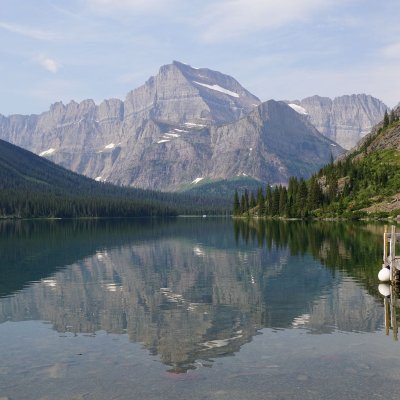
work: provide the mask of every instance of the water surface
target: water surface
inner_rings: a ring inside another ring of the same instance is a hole
[[[215,399],[350,399],[373,398],[398,399],[400,346],[393,338],[393,331],[385,329],[383,299],[378,290],[377,274],[381,260],[382,226],[361,224],[282,222],[234,222],[226,219],[188,218],[187,219],[122,221],[36,221],[4,222],[0,225],[0,395],[11,399]]]

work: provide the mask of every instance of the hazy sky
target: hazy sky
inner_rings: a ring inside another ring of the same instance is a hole
[[[344,94],[365,93],[378,97],[392,107],[400,101],[400,0],[387,0],[380,2],[372,0],[60,0],[0,0],[0,114],[7,115],[13,113],[37,113],[47,110],[50,104],[60,100],[66,102],[91,98],[98,102],[106,98],[117,97],[123,99],[128,91],[142,84],[163,65],[178,60],[196,67],[206,67],[231,75],[262,100],[298,99],[315,94],[332,97]]]

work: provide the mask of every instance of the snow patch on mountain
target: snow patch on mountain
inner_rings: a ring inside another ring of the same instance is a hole
[[[180,135],[175,133],[173,133],[167,132],[169,133],[165,133],[165,136],[169,138],[176,138],[180,137]]]
[[[203,181],[204,177],[200,177],[195,179],[190,183],[195,184],[199,183],[202,179]]]
[[[223,93],[233,97],[237,98],[241,97],[236,93],[220,86],[216,84],[212,85],[207,84],[195,81],[192,82],[198,85],[200,85],[209,89]]]
[[[190,122],[186,122],[184,125],[188,127],[206,127],[206,125],[202,124],[194,123]]]
[[[43,156],[41,157],[53,154],[56,150],[57,149],[51,148],[49,149],[44,151],[39,154],[39,156]]]
[[[186,130],[175,128],[174,131],[177,132],[184,133],[188,133],[188,131]]]
[[[304,107],[303,109],[303,107],[293,103],[291,103],[287,105],[292,108],[295,111],[300,114],[304,115],[308,115],[308,113]]]

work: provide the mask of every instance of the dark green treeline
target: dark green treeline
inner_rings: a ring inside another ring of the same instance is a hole
[[[259,188],[256,194],[245,191],[240,197],[236,191],[234,197],[233,214],[236,216],[243,215],[256,215],[260,217],[276,217],[299,218],[305,218],[309,216],[311,212],[329,201],[330,193],[324,194],[322,190],[321,186],[316,177],[314,177],[308,182],[302,179],[291,177],[287,188],[281,185],[273,187],[267,185],[266,190]]]

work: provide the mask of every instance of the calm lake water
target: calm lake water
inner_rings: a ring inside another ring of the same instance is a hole
[[[224,219],[186,218],[162,221],[152,220],[126,221],[25,221],[0,223],[0,398],[17,399],[354,399],[398,399],[400,383],[400,343],[394,340],[392,328],[385,330],[384,298],[378,291],[377,273],[381,264],[383,226],[362,224],[279,222],[247,224]]]

